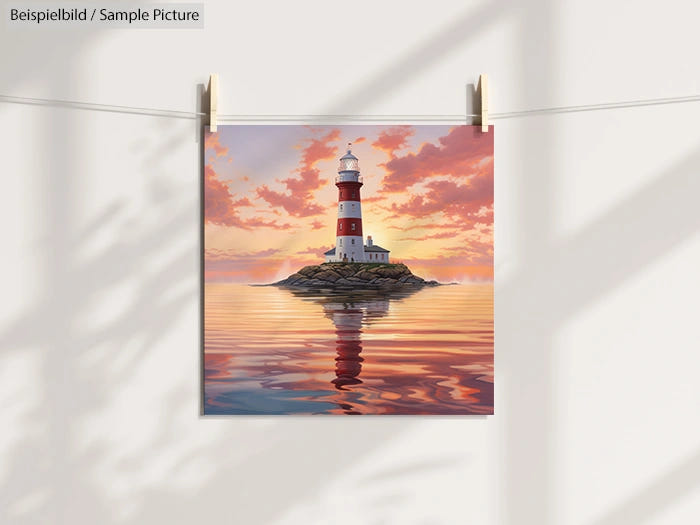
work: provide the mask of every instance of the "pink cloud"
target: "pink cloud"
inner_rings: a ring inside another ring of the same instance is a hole
[[[438,139],[439,144],[425,143],[417,153],[409,153],[401,157],[392,154],[390,159],[384,166],[388,172],[382,182],[382,192],[403,192],[415,184],[437,176],[449,176],[457,178],[468,178],[476,175],[489,179],[492,187],[493,173],[493,133],[481,133],[479,126],[458,126],[451,129],[447,135]]]
[[[282,207],[289,215],[299,217],[306,217],[320,214],[324,211],[323,207],[315,203],[308,202],[304,195],[289,195],[282,192],[271,190],[265,185],[256,189],[257,195],[274,207]]]
[[[292,226],[288,223],[282,224],[257,217],[242,219],[238,214],[238,208],[252,206],[251,202],[246,196],[235,200],[227,185],[219,179],[214,169],[207,165],[204,172],[204,222],[223,226],[236,227],[248,230],[258,227],[265,227],[283,230],[288,230]]]
[[[250,201],[248,197],[244,197],[237,199],[233,202],[234,206],[239,207],[249,207],[253,206],[252,202]]]
[[[237,214],[230,191],[227,185],[218,179],[216,172],[211,166],[207,165],[204,171],[204,197],[205,201],[204,214],[205,221],[214,224],[229,226],[241,226],[241,222],[240,218]]]
[[[309,139],[307,146],[303,149],[299,166],[296,170],[297,176],[278,181],[285,185],[287,191],[283,192],[272,190],[266,184],[256,188],[257,196],[268,202],[271,206],[283,208],[290,216],[303,217],[318,215],[324,212],[324,207],[315,202],[314,192],[328,183],[329,180],[320,178],[320,170],[316,167],[316,163],[322,160],[332,159],[337,153],[337,148],[330,144],[340,139],[340,129],[332,129],[323,136]]]
[[[404,148],[407,144],[407,139],[415,133],[415,132],[411,126],[397,126],[386,129],[380,132],[377,139],[372,144],[372,146],[385,152],[391,156],[393,156],[396,150]]]
[[[448,180],[435,180],[426,184],[426,193],[411,196],[408,201],[401,204],[392,203],[392,210],[400,217],[413,217],[418,218],[437,213],[441,213],[451,218],[474,222],[478,215],[482,222],[489,217],[484,214],[483,208],[493,203],[493,184],[491,176],[484,175],[471,177],[463,184]]]

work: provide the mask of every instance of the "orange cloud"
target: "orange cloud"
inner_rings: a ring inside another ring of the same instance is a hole
[[[286,187],[286,192],[281,192],[270,189],[266,184],[256,188],[257,195],[274,207],[282,207],[290,216],[303,217],[318,215],[325,212],[324,207],[315,202],[314,192],[328,183],[328,179],[321,179],[319,169],[315,166],[317,162],[334,158],[337,149],[329,144],[340,139],[340,129],[332,129],[323,136],[308,140],[308,145],[303,149],[300,164],[296,171],[298,176],[285,179],[281,181]]]
[[[411,126],[397,126],[386,129],[380,132],[377,139],[372,144],[372,146],[385,152],[393,157],[395,151],[403,148],[406,146],[408,137],[412,136],[415,132]]]
[[[312,230],[317,230],[322,229],[325,225],[325,223],[319,220],[314,220],[311,224]]]
[[[362,136],[357,138],[351,143],[356,144],[358,144],[363,142],[366,141],[366,137]]]
[[[219,141],[219,137],[218,133],[207,132],[205,135],[205,150],[213,150],[217,157],[227,155],[229,150],[228,147],[221,145]],[[231,162],[231,159],[228,160]]]

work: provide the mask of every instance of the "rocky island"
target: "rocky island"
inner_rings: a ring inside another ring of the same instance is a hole
[[[405,264],[373,263],[355,263],[329,262],[318,265],[306,266],[287,278],[270,285],[283,287],[312,289],[355,290],[382,290],[417,289],[426,286],[437,286],[441,284],[436,281],[428,281],[413,274]]]

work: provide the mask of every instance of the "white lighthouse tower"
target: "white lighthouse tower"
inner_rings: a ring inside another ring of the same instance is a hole
[[[358,159],[351,153],[351,146],[349,142],[347,152],[341,159],[335,182],[339,192],[335,247],[324,253],[325,262],[356,262],[389,263],[390,251],[372,243],[372,237],[368,236],[366,246],[363,242],[362,216],[360,190],[364,184],[359,169]]]
[[[363,184],[359,169],[358,159],[351,153],[351,146],[349,142],[347,152],[341,159],[335,183],[339,191],[338,202],[338,215],[336,232],[335,261],[354,262],[365,262],[365,256],[362,227],[362,219],[360,189]]]

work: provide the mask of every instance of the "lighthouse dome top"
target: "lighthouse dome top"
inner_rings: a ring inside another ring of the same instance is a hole
[[[338,172],[348,171],[352,171],[359,172],[359,167],[358,158],[352,154],[351,147],[351,143],[348,143],[348,148],[346,154],[340,158],[340,162]]]
[[[346,154],[342,157],[341,156],[341,160],[350,159],[358,160],[358,158],[352,154],[352,153],[351,149],[348,149]]]

